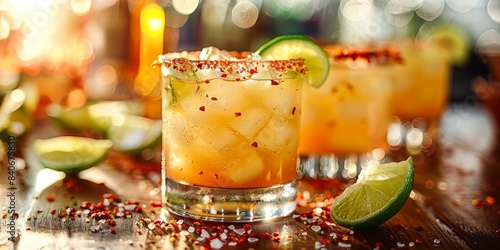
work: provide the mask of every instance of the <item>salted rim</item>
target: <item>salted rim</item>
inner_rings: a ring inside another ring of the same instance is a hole
[[[363,61],[371,65],[378,65],[403,64],[403,57],[400,51],[396,48],[389,47],[379,48],[370,48],[372,47],[362,48],[346,47],[338,45],[327,45],[323,47],[323,48],[330,58],[335,62]]]
[[[173,74],[177,77],[188,78],[196,77],[201,79],[214,78],[222,78],[237,81],[251,79],[270,78],[274,79],[295,78],[294,75],[299,74],[305,75],[307,71],[305,64],[305,59],[300,58],[284,60],[269,60],[251,59],[251,52],[229,52],[232,57],[231,59],[218,59],[212,60],[196,59],[192,59],[181,57],[183,55],[196,55],[200,53],[199,51],[193,52],[170,53],[159,55],[157,60],[153,63],[153,67],[161,67],[162,75]],[[274,71],[266,77],[259,74],[261,70],[266,71]]]

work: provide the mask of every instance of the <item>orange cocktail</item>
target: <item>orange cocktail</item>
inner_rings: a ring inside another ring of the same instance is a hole
[[[394,114],[403,121],[412,122],[416,120],[421,120],[418,127],[433,137],[437,132],[440,120],[447,106],[449,93],[449,88],[451,77],[451,67],[448,58],[447,52],[430,44],[408,43],[403,42],[401,48],[402,55],[405,63],[403,69],[398,71],[396,84],[394,89],[395,93],[395,110]]]
[[[301,97],[305,68],[303,59],[266,61],[245,57],[241,54],[220,51],[213,56],[204,57],[216,48],[208,48],[200,52],[172,53],[159,57],[163,78],[163,154],[164,188],[167,207],[174,213],[208,220],[245,221],[266,219],[289,214],[293,211],[295,204],[298,156],[297,152],[301,107]]]
[[[352,49],[339,46],[328,46],[324,48],[330,58],[330,72],[327,80],[320,88],[316,89],[304,85],[303,100],[303,109],[301,125],[299,150],[303,165],[314,164],[331,164],[330,156],[346,157],[353,155],[359,156],[380,148],[387,148],[387,130],[390,123],[393,110],[393,73],[393,69],[401,59],[397,51],[382,49],[378,50],[370,49]]]

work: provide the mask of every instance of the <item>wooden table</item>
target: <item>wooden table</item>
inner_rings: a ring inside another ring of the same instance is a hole
[[[159,207],[160,193],[158,186],[160,178],[160,166],[156,158],[148,162],[139,161],[128,155],[112,152],[104,164],[82,172],[78,177],[66,177],[60,173],[42,168],[33,158],[28,145],[37,136],[62,133],[49,123],[41,121],[27,137],[16,141],[16,168],[14,186],[9,186],[6,157],[2,160],[0,180],[2,213],[0,235],[0,249],[133,249],[215,249],[219,241],[224,243],[221,249],[376,249],[427,249],[431,248],[454,249],[500,249],[500,154],[495,125],[480,105],[453,104],[443,118],[442,133],[436,142],[434,152],[415,155],[415,181],[412,195],[400,212],[386,223],[370,230],[351,230],[337,226],[328,216],[328,206],[319,201],[327,201],[346,185],[336,180],[328,182],[301,180],[301,192],[310,194],[310,200],[304,200],[306,207],[298,206],[296,213],[290,217],[272,221],[248,224],[199,222],[172,216]],[[17,223],[12,227],[19,236],[15,238],[15,243],[8,240],[12,221]],[[11,220],[8,207],[14,203],[18,219]],[[407,155],[403,152],[393,152],[392,156],[395,160],[404,159]],[[316,205],[319,209],[308,207]]]

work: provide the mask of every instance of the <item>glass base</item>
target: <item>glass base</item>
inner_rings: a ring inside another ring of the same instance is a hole
[[[167,178],[164,183],[164,202],[168,211],[176,215],[201,220],[211,221],[238,222],[247,222],[267,220],[286,216],[292,213],[296,209],[297,184],[297,180],[285,184],[263,188],[233,189],[229,189],[191,185],[177,182]]]
[[[337,156],[332,154],[324,155],[317,155],[301,156],[300,161],[299,171],[302,178],[317,179],[352,179],[356,178],[364,166],[381,163],[385,160],[385,153],[383,149],[377,149],[369,153],[359,155]]]

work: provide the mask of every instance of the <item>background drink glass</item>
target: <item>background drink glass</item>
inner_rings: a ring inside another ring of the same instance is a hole
[[[170,212],[183,216],[212,221],[256,221],[285,216],[294,211],[296,203],[296,196],[298,153],[298,137],[300,120],[302,84],[306,80],[303,76],[305,71],[304,60],[300,59],[269,61],[248,59],[238,60],[215,59],[211,60],[200,60],[210,49],[200,52],[172,53],[159,57],[163,79],[163,152],[163,187],[165,203]],[[243,58],[242,54],[232,53],[232,56]],[[174,58],[182,56],[193,59]]]
[[[392,71],[396,61],[400,59],[397,51],[349,49],[338,46],[325,46],[325,51],[329,54],[331,65],[329,76],[325,83],[318,89],[314,89],[309,86],[304,86],[303,99],[303,110],[301,124],[299,150],[301,157],[301,173],[309,177],[330,179],[338,177],[351,178],[357,175],[363,162],[365,163],[369,160],[380,160],[384,158],[387,147],[387,130],[391,120],[392,112]]]
[[[397,78],[394,89],[395,94],[394,113],[398,120],[393,124],[389,143],[392,146],[403,146],[412,154],[418,153],[424,150],[432,148],[433,140],[438,136],[440,120],[447,106],[451,79],[451,68],[446,51],[433,46],[429,44],[411,43],[406,43],[402,42],[400,46],[404,62],[403,67],[396,71]]]

